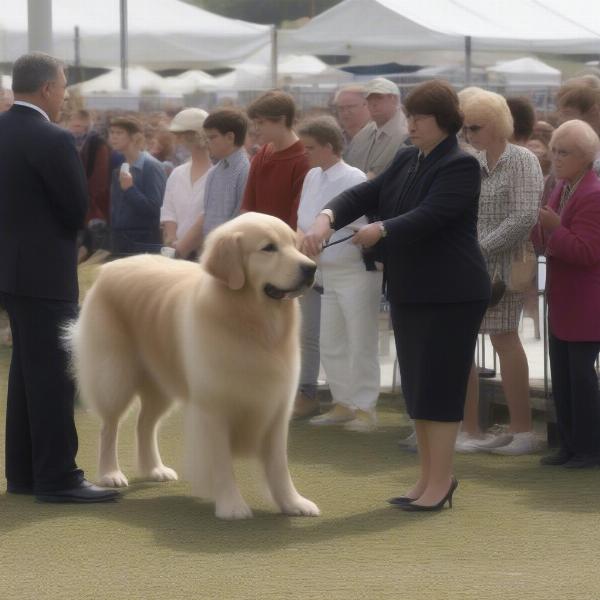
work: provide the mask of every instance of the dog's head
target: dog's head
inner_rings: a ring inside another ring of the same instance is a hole
[[[296,234],[290,227],[278,218],[258,213],[245,213],[215,229],[207,238],[201,262],[206,271],[233,290],[240,290],[246,286],[250,286],[256,291],[274,300],[280,300],[301,295],[305,289],[313,285],[316,264],[296,249]]]

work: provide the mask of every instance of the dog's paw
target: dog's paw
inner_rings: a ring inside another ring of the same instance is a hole
[[[282,513],[292,516],[320,516],[320,510],[316,504],[309,500],[299,495],[298,497],[283,504],[282,503],[281,509]]]
[[[98,483],[99,486],[106,487],[114,487],[119,488],[128,486],[128,481],[124,474],[120,471],[111,471],[100,476]]]
[[[251,508],[244,502],[242,501],[237,503],[225,502],[217,503],[215,514],[218,518],[226,520],[238,520],[252,518],[253,514]]]
[[[159,482],[174,481],[178,480],[178,475],[176,471],[166,466],[162,465],[152,469],[148,472],[144,473],[143,476],[146,479]]]

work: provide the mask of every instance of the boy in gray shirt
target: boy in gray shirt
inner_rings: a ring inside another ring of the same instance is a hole
[[[213,159],[218,161],[209,172],[207,176],[204,199],[204,215],[191,227],[182,240],[177,243],[177,254],[185,258],[194,251],[201,248],[204,238],[215,228],[233,218],[239,214],[249,171],[250,163],[244,145],[248,124],[247,119],[243,112],[233,109],[220,109],[211,113],[204,121],[204,128],[208,142],[209,153]]]

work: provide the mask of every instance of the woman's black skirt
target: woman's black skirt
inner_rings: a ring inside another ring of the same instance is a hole
[[[487,300],[459,303],[432,303],[392,304],[391,311],[401,378],[401,385],[409,416],[413,419],[450,422],[462,422],[469,373],[473,364],[477,335],[488,304]]]

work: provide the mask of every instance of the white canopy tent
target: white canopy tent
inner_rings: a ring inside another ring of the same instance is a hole
[[[353,80],[353,75],[330,66],[314,56],[308,55],[291,55],[278,56],[277,72],[278,76],[277,86],[336,86]],[[215,83],[219,91],[260,90],[272,88],[271,63],[271,48],[269,46],[260,50],[241,63],[229,65],[235,68],[231,73],[215,78]]]
[[[128,48],[130,64],[154,69],[169,68],[203,68],[222,65],[242,59],[271,41],[270,26],[225,18],[177,0],[128,0]],[[90,67],[102,67],[119,64],[120,17],[119,0],[53,0],[52,8],[54,54],[71,63],[75,62],[75,27],[79,27],[81,64]],[[3,0],[0,15],[0,62],[12,62],[28,48],[27,31],[28,27],[27,0]]]
[[[529,57],[525,57],[510,61],[498,63],[497,65],[486,68],[487,72],[509,87],[557,87],[561,85],[561,72],[537,59]]]
[[[215,78],[203,71],[197,70],[189,70],[177,76],[164,78],[163,83],[165,90],[172,93],[189,94],[199,91],[206,92],[215,90],[217,86]]]
[[[403,53],[411,53],[414,61],[415,51],[465,51],[465,67],[469,71],[471,51],[547,52],[566,53],[600,53],[600,3],[583,0],[543,0],[487,0],[418,0],[346,0],[317,16],[301,29],[279,34],[281,51],[294,52],[300,50],[317,54],[346,54],[354,56],[364,53],[380,52],[388,58],[402,61]]]
[[[70,87],[71,90],[75,90],[83,96],[87,96],[91,94],[109,94],[122,92],[121,85],[121,78],[120,69],[116,68],[104,74],[79,84]],[[128,92],[134,95],[139,95],[145,92],[162,92],[167,91],[167,85],[164,78],[143,67],[133,67],[129,69],[129,87]]]

